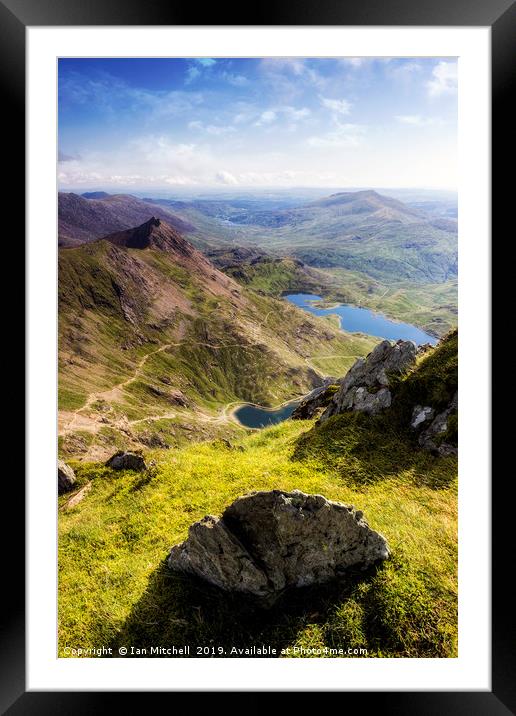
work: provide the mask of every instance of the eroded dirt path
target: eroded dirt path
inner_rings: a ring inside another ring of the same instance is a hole
[[[205,347],[212,349],[234,348],[238,347],[244,349],[255,349],[256,345],[239,343],[227,344],[218,344],[199,341],[193,342],[180,341],[182,342],[164,344],[143,356],[137,364],[134,373],[127,379],[107,390],[90,393],[84,405],[72,412],[60,411],[60,420],[65,423],[60,425],[58,434],[63,436],[75,431],[80,430],[96,433],[107,423],[98,418],[85,414],[94,403],[100,400],[109,403],[119,401],[123,398],[124,389],[139,378],[145,365],[149,358],[172,347],[180,347],[186,344]],[[174,418],[178,413],[171,412],[158,414],[127,422],[131,425],[161,419]],[[210,416],[206,414],[199,414],[200,419],[207,421],[225,422],[225,418],[218,416]]]
[[[82,429],[97,432],[104,423],[95,418],[81,414],[99,400],[107,402],[114,401],[122,397],[124,388],[134,382],[141,374],[143,368],[150,357],[166,350],[171,347],[178,344],[171,343],[165,344],[143,356],[137,364],[134,372],[132,376],[108,390],[90,393],[84,405],[72,412],[70,420],[64,427],[60,429],[59,434],[64,435],[75,430]]]

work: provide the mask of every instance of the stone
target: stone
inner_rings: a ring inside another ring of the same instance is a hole
[[[143,456],[137,453],[126,451],[117,451],[105,464],[106,466],[116,470],[131,470],[140,472],[145,471],[147,467]]]
[[[435,415],[435,410],[430,406],[426,406],[416,405],[413,410],[410,425],[411,429],[419,429],[423,424],[429,420],[433,419]]]
[[[323,422],[333,415],[350,410],[360,411],[370,415],[377,414],[390,406],[392,401],[391,386],[391,376],[404,374],[415,364],[416,356],[416,347],[413,342],[400,340],[393,344],[389,340],[384,340],[376,346],[372,352],[365,358],[359,358],[344,377],[339,381],[340,387],[319,420]]]
[[[58,480],[58,494],[60,495],[72,490],[76,481],[76,477],[73,469],[67,464],[63,460],[59,459],[58,462],[57,476]]]
[[[458,455],[458,450],[457,446],[444,440],[443,437],[448,429],[449,419],[451,415],[456,413],[458,408],[458,396],[456,392],[447,408],[436,416],[426,430],[421,433],[418,440],[420,446],[438,455],[443,456]]]
[[[170,391],[168,397],[170,402],[174,404],[182,407],[186,407],[189,405],[189,401],[182,391],[174,389]]]
[[[417,348],[417,356],[421,356],[425,354],[434,348],[433,344],[427,343],[423,343],[425,344],[420,344]]]
[[[291,415],[291,419],[300,419],[302,420],[314,418],[322,409],[326,408],[338,388],[336,384],[336,379],[333,378],[325,380],[324,384],[314,389],[302,399]]]
[[[76,493],[68,499],[61,509],[64,511],[70,510],[82,501],[90,491],[92,486],[91,480],[82,488]]]
[[[181,544],[174,546],[169,553],[168,564],[172,570],[191,574],[227,591],[251,595],[271,604],[285,589],[324,583],[341,576],[347,568],[359,565],[364,568],[389,556],[389,548],[384,537],[369,527],[362,513],[351,506],[331,501],[320,495],[306,494],[297,490],[290,492],[274,490],[251,493],[239,498],[226,508],[221,518],[208,516],[190,526],[187,539]]]

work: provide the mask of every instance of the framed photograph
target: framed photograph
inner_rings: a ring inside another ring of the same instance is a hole
[[[510,504],[491,484],[491,215],[501,218],[511,204],[506,180],[491,182],[491,166],[515,143],[505,102],[514,68],[515,10],[511,1],[471,6],[423,2],[379,9],[372,2],[338,9],[329,3],[276,7],[259,17],[194,17],[159,3],[40,3],[0,2],[7,144],[25,148],[25,168],[18,154],[9,165],[25,177],[25,209],[20,182],[13,183],[11,216],[26,217],[27,401],[26,490],[9,483],[9,504],[25,512],[25,533],[8,545],[12,606],[4,632],[2,708],[12,714],[98,709],[98,692],[213,691],[343,691],[393,713],[512,713],[516,709],[510,598],[505,587]],[[21,252],[21,219],[11,243]]]

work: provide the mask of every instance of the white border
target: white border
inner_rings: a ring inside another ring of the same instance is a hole
[[[28,260],[28,449],[27,690],[285,690],[337,689],[342,690],[490,690],[490,540],[489,395],[490,141],[490,28],[195,27],[117,28],[76,28],[27,28],[28,110]],[[223,659],[56,659],[55,443],[56,368],[56,57],[61,56],[134,56],[134,47],[142,56],[459,56],[459,93],[460,417],[460,579],[459,658],[450,659],[233,659],[230,665]]]

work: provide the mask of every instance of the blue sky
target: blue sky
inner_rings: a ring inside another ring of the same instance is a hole
[[[452,58],[351,58],[329,59],[280,58],[110,59],[60,59],[59,64],[59,182],[62,189],[136,190],[194,188],[325,187],[397,187],[456,188],[457,62]]]

